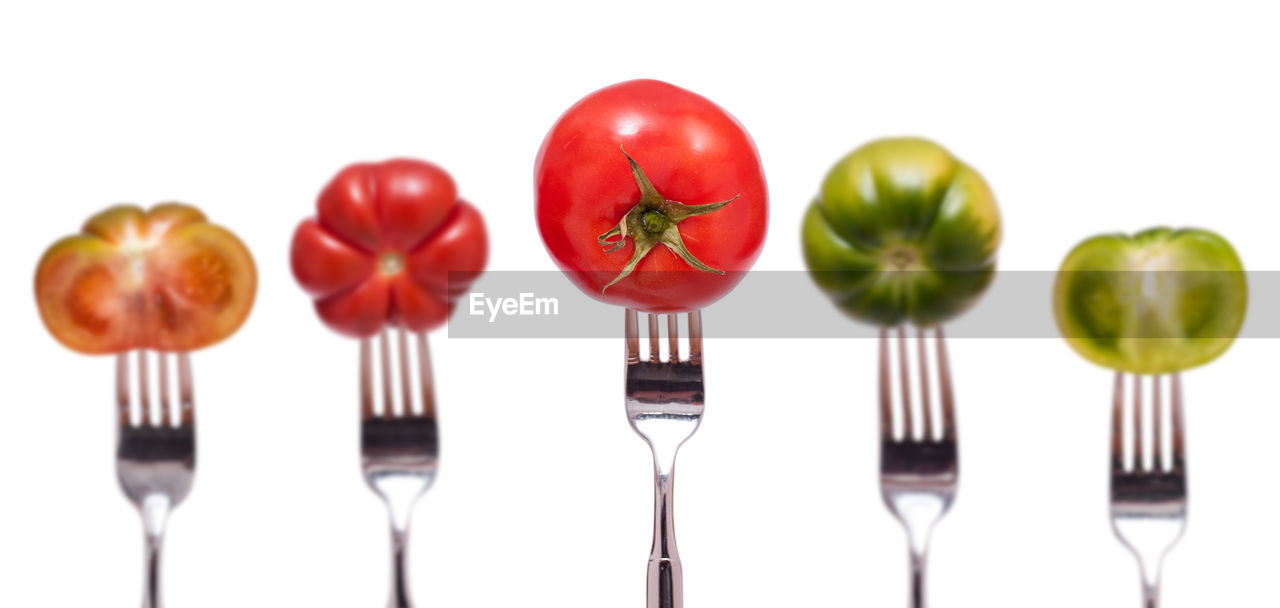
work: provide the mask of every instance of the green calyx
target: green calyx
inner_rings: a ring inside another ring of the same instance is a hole
[[[698,260],[684,245],[677,225],[687,218],[712,213],[727,205],[739,196],[720,202],[696,205],[690,205],[666,199],[659,193],[636,162],[622,149],[630,165],[635,181],[641,192],[640,201],[609,231],[597,237],[597,241],[604,249],[606,253],[615,251],[623,247],[629,235],[635,242],[634,254],[617,277],[604,286],[602,293],[631,273],[645,256],[658,244],[664,245],[690,266],[702,271],[723,275],[724,271],[713,268]]]

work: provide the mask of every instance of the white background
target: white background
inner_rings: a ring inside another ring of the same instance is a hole
[[[346,163],[408,154],[442,163],[489,221],[493,270],[549,270],[533,220],[532,163],[542,136],[563,109],[598,87],[637,77],[656,77],[704,94],[734,113],[752,131],[764,159],[772,197],[771,233],[757,268],[800,270],[800,216],[831,162],[878,135],[921,134],[938,140],[985,173],[1001,202],[1007,235],[1000,256],[1004,269],[1053,270],[1073,243],[1093,233],[1161,225],[1210,227],[1230,238],[1251,270],[1275,270],[1280,124],[1278,13],[1266,4],[1076,3],[1055,10],[1016,2],[952,4],[673,3],[648,1],[613,4],[355,3],[343,6],[221,2],[203,9],[164,3],[7,4],[0,12],[0,202],[4,207],[3,413],[0,426],[0,606],[137,606],[141,576],[141,530],[114,478],[110,359],[76,356],[55,343],[40,325],[29,285],[40,252],[91,214],[115,202],[191,201],[244,238],[258,259],[261,285],[255,312],[237,336],[195,356],[201,456],[195,491],[171,521],[164,580],[171,606],[382,606],[387,592],[387,538],[382,507],[364,486],[357,468],[356,344],[325,331],[287,270],[288,239],[329,177]],[[432,335],[445,441],[441,477],[417,511],[411,569],[421,606],[641,606],[651,517],[650,455],[622,416],[620,345],[612,340],[454,340]],[[903,534],[881,504],[876,483],[873,341],[725,340],[707,344],[708,405],[703,427],[681,454],[677,516],[689,606],[893,606],[905,604],[907,564]],[[1111,535],[1105,502],[1110,374],[1083,361],[1058,340],[973,340],[951,344],[960,401],[963,481],[959,500],[935,536],[930,584],[935,606],[1137,606],[1137,566]],[[1193,515],[1186,537],[1167,562],[1166,607],[1268,605],[1280,536],[1275,495],[1275,341],[1251,339],[1186,377]],[[759,310],[764,323],[787,323],[786,310]],[[728,296],[717,307],[754,306]]]

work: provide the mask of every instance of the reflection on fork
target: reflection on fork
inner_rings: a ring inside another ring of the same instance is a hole
[[[1163,376],[1151,377],[1151,405],[1149,415],[1144,406],[1141,376],[1135,376],[1132,381],[1131,423],[1126,434],[1124,413],[1125,407],[1124,373],[1117,372],[1113,392],[1111,463],[1111,515],[1114,533],[1138,560],[1142,575],[1144,608],[1158,607],[1161,568],[1164,557],[1180,539],[1186,525],[1187,501],[1182,395],[1179,374],[1168,375],[1169,412],[1165,412]],[[1170,421],[1168,450],[1166,450],[1165,417]],[[1151,437],[1151,451],[1144,450],[1144,437]]]
[[[162,606],[159,578],[160,555],[168,516],[189,494],[194,479],[195,457],[195,418],[191,366],[187,353],[157,353],[158,399],[153,397],[150,379],[150,361],[146,351],[138,350],[136,356],[136,382],[131,383],[127,352],[116,356],[116,386],[118,419],[117,474],[124,494],[139,511],[143,519],[146,545],[143,608],[158,608]],[[178,381],[176,406],[171,394],[171,365],[175,367]],[[130,384],[136,384],[138,400],[131,399]]]
[[[926,329],[919,329],[915,338],[908,341],[905,328],[899,327],[895,330],[897,347],[898,408],[894,404],[893,391],[895,375],[891,370],[889,329],[882,329],[879,336],[879,388],[881,451],[881,492],[886,505],[906,529],[909,541],[911,570],[910,605],[914,608],[926,606],[925,575],[929,538],[935,525],[950,508],[958,487],[958,446],[953,393],[944,335],[941,328],[934,329],[938,398],[940,414],[935,417],[932,406]],[[909,342],[915,346],[917,355],[920,405],[917,416],[913,409]],[[898,414],[900,433],[894,431],[894,412]]]
[[[631,426],[650,446],[654,458],[655,503],[654,535],[648,567],[646,608],[683,608],[683,571],[675,540],[673,484],[675,461],[679,448],[698,429],[703,411],[704,393],[702,362],[702,329],[700,311],[688,312],[689,355],[686,360],[680,360],[678,315],[667,315],[668,359],[661,361],[659,315],[648,314],[648,356],[642,359],[637,313],[629,308],[625,314],[626,410]]]
[[[367,483],[385,503],[390,517],[393,561],[390,608],[411,608],[413,604],[409,595],[406,557],[409,526],[414,505],[420,496],[430,487],[436,476],[439,448],[433,386],[426,334],[397,331],[396,347],[392,349],[388,333],[385,329],[378,338],[380,381],[376,384],[373,361],[373,339],[362,340],[360,353],[362,470]],[[414,342],[417,353],[417,366],[411,362],[409,342]],[[379,404],[374,393],[380,393],[382,398]],[[412,380],[416,371],[417,383]]]

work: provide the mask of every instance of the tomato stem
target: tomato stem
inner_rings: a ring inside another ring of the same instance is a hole
[[[405,263],[404,256],[397,252],[386,252],[380,256],[378,262],[379,270],[383,275],[392,276],[396,275],[403,271],[405,267]]]
[[[905,243],[901,243],[890,247],[885,251],[882,259],[891,269],[901,271],[922,269],[921,262],[921,256],[916,247]]]
[[[602,293],[631,273],[645,256],[658,244],[662,244],[682,259],[685,263],[698,270],[723,275],[724,271],[710,267],[696,258],[683,243],[677,224],[687,218],[711,213],[724,207],[739,197],[735,196],[727,200],[708,204],[690,205],[664,198],[651,183],[639,165],[624,149],[620,147],[630,166],[636,183],[641,193],[640,201],[609,231],[597,237],[597,241],[608,254],[625,246],[627,236],[631,236],[635,244],[633,255],[617,277],[603,287]]]
[[[646,232],[653,234],[660,233],[667,227],[667,221],[660,212],[653,210],[648,210],[642,216],[643,224]]]

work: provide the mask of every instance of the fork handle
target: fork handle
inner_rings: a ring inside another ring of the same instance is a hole
[[[144,595],[143,608],[161,608],[162,604],[160,596],[160,564],[161,546],[163,540],[162,536],[153,536],[148,533],[146,542]]]
[[[683,608],[683,571],[675,540],[674,507],[674,450],[665,461],[655,450],[655,518],[653,543],[648,564],[647,581],[647,608]]]
[[[913,550],[910,557],[911,567],[911,583],[910,595],[912,608],[925,608],[927,603],[926,600],[926,586],[925,582],[926,566],[926,554],[923,552],[917,552]]]
[[[391,598],[389,602],[389,608],[412,608],[413,604],[409,596],[407,568],[407,531],[398,529],[393,526],[392,533],[392,585]]]
[[[1159,604],[1159,588],[1157,584],[1144,583],[1143,588],[1143,595],[1144,599],[1143,604],[1143,608],[1158,608]]]
[[[647,608],[683,608],[683,579],[681,562],[677,559],[650,559],[648,569]]]
[[[168,497],[157,495],[145,497],[142,503],[141,508],[145,534],[145,562],[143,608],[162,608],[160,588],[160,574],[161,552],[165,527],[171,507]]]

